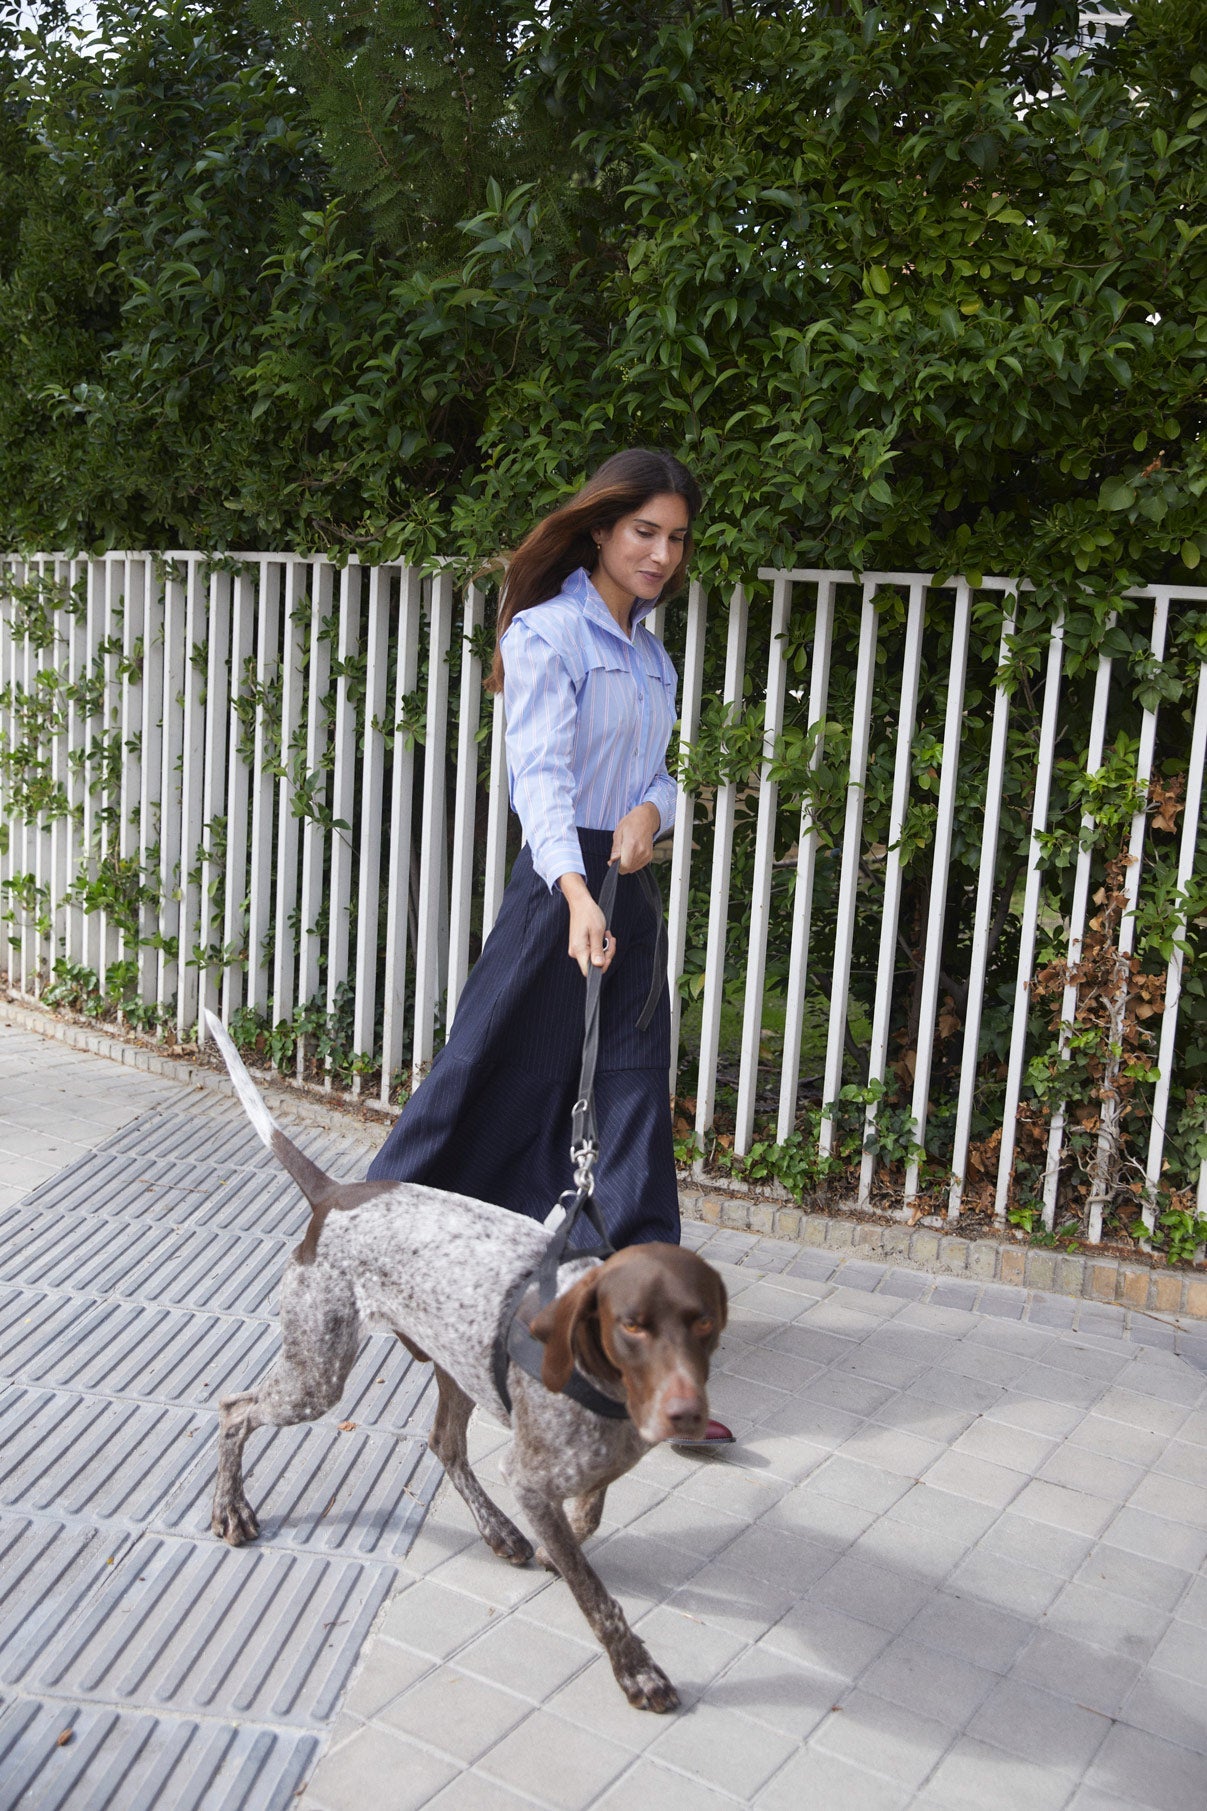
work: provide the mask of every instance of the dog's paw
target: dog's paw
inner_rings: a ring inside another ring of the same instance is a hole
[[[258,1520],[250,1504],[245,1500],[215,1505],[211,1522],[212,1532],[229,1545],[238,1547],[255,1540],[260,1532]]]
[[[533,1557],[534,1550],[530,1541],[516,1528],[509,1523],[493,1529],[485,1538],[490,1549],[499,1557],[518,1567],[526,1566]]]
[[[536,1561],[540,1567],[556,1576],[560,1576],[560,1569],[542,1545],[536,1551]]]
[[[678,1708],[680,1701],[677,1691],[669,1679],[647,1655],[644,1665],[616,1675],[629,1703],[635,1708],[665,1714]]]

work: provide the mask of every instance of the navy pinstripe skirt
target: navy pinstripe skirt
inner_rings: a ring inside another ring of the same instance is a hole
[[[372,1162],[368,1179],[413,1181],[470,1195],[542,1220],[573,1179],[568,1145],[582,1051],[585,980],[567,953],[569,909],[563,896],[535,874],[527,846],[517,857],[496,923],[461,994],[449,1039]],[[601,986],[599,1059],[595,1087],[600,1153],[596,1171],[596,1198],[614,1245],[679,1240],[679,1215],[669,1104],[669,1001],[664,987],[650,1026],[639,1032],[636,1024],[649,991],[655,954],[656,923],[636,876],[620,876],[613,922],[619,950]],[[612,842],[611,832],[578,829],[590,889],[598,896]]]

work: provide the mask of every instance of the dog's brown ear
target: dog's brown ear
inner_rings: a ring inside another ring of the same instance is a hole
[[[557,1393],[564,1389],[574,1368],[574,1336],[576,1327],[584,1315],[594,1312],[597,1304],[597,1283],[595,1274],[591,1273],[579,1280],[564,1293],[537,1313],[529,1326],[533,1336],[544,1344],[545,1350],[542,1365],[542,1382],[547,1390]]]

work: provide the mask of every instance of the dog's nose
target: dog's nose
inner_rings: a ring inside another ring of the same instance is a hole
[[[707,1418],[707,1405],[700,1393],[692,1391],[679,1394],[666,1400],[663,1405],[663,1412],[674,1433],[682,1435],[693,1433],[703,1426]]]

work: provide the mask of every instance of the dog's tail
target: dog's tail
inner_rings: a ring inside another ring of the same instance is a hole
[[[221,1021],[207,1009],[205,1015],[211,1033],[224,1059],[234,1087],[260,1139],[275,1155],[296,1182],[312,1206],[338,1186],[293,1143],[272,1118],[259,1091]]]

